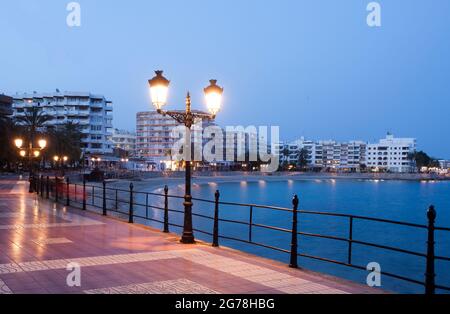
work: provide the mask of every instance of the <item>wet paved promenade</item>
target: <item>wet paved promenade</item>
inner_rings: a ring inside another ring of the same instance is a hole
[[[11,179],[0,178],[0,293],[92,293],[108,294],[113,293],[227,293],[231,294],[312,293],[340,294],[351,293],[374,293],[378,291],[364,286],[306,271],[290,269],[283,264],[225,248],[213,248],[206,244],[188,245],[179,244],[177,235],[163,233],[143,226],[135,225],[72,208],[56,205],[51,201],[43,200],[28,192],[28,182]],[[69,287],[66,280],[71,271],[66,269],[71,262],[81,266],[81,286]]]

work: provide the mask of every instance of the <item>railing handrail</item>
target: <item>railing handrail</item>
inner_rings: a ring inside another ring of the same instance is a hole
[[[333,213],[320,211],[298,210],[299,199],[295,195],[292,208],[264,205],[219,201],[220,194],[217,190],[214,201],[200,198],[191,198],[193,200],[210,204],[215,204],[215,210],[214,217],[198,213],[191,213],[195,216],[215,221],[213,232],[197,229],[193,230],[213,237],[213,246],[219,246],[218,238],[237,241],[291,254],[291,267],[297,267],[297,257],[303,257],[360,269],[367,268],[352,263],[352,245],[355,244],[403,253],[427,259],[426,282],[383,271],[384,275],[409,282],[426,286],[426,293],[433,293],[437,289],[450,291],[450,287],[434,283],[435,276],[434,267],[435,260],[450,261],[450,257],[444,256],[434,256],[434,231],[450,231],[449,227],[438,227],[434,226],[435,215],[434,206],[431,206],[428,212],[428,225],[414,223],[388,219],[341,213]],[[63,200],[68,205],[75,203],[82,203],[85,211],[87,206],[87,194],[90,189],[92,201],[89,205],[103,210],[104,216],[109,211],[128,216],[128,221],[134,224],[134,217],[164,224],[164,232],[169,232],[169,226],[183,227],[169,221],[168,212],[181,213],[184,211],[169,208],[168,203],[169,198],[185,199],[177,195],[169,195],[167,185],[163,194],[151,192],[143,192],[135,191],[131,183],[129,190],[117,188],[106,187],[106,180],[101,186],[83,184],[72,184],[69,180],[63,181],[56,177],[52,181],[49,177],[37,176],[29,182],[35,186],[35,191],[43,197],[49,198],[49,193],[54,196],[56,202]],[[428,230],[427,253],[413,251],[397,247],[354,239],[353,232],[354,220],[363,220],[400,225]],[[344,262],[297,252],[297,236],[302,236],[329,239],[348,243],[348,260]],[[315,215],[345,218],[349,220],[349,233],[348,238],[329,235],[309,233],[297,230],[297,218],[298,214],[307,215]],[[255,208],[275,210],[289,212],[293,215],[293,223],[292,230],[284,228],[256,223],[253,222],[253,212]],[[291,251],[282,248],[253,241],[252,236],[252,231],[254,227],[292,234]],[[250,222],[219,217],[219,205],[246,207],[250,208]],[[219,234],[219,222],[226,222],[249,226],[249,240]],[[149,196],[165,197],[164,207],[150,205],[148,201]],[[148,212],[150,208],[164,211],[164,221],[149,217]],[[71,191],[70,186],[74,186],[74,191],[77,192],[77,186],[82,186],[83,198],[81,202],[77,199],[76,192],[74,201],[70,197]],[[145,216],[136,214],[133,206],[141,206],[146,208]],[[142,194],[146,196],[145,204],[137,202],[133,196]],[[118,200],[118,192],[128,193],[130,199]],[[129,204],[129,211],[119,209],[118,203]],[[115,201],[115,209],[107,208],[107,201]],[[115,191],[115,198],[107,197],[106,191]],[[95,199],[102,199],[102,206],[96,204]],[[103,195],[99,196],[95,193],[96,189],[102,191]],[[63,184],[59,192],[58,184]]]
[[[365,216],[343,213],[334,213],[322,211],[302,210],[297,210],[298,213],[303,214],[311,214],[327,216],[353,218],[363,220],[367,220],[386,223],[402,225],[426,229],[428,227],[423,224],[381,218]],[[272,209],[281,211],[292,212],[293,209],[284,207],[269,205],[265,205],[248,203],[244,203],[225,201],[219,201],[219,205],[224,205],[245,207],[249,207],[265,209]],[[161,193],[150,192],[140,191],[133,191],[134,194],[140,194],[165,197],[165,194]],[[214,204],[216,202],[213,200],[193,197],[192,200],[200,201],[202,202]],[[124,192],[129,193],[129,190],[117,188],[106,187],[106,190]],[[434,230],[446,231],[450,231],[450,227],[440,227],[436,226]],[[171,198],[175,198],[184,199],[184,197],[179,195],[173,194],[169,194],[168,197]],[[101,188],[100,186],[92,185],[86,185],[86,187],[90,187]]]

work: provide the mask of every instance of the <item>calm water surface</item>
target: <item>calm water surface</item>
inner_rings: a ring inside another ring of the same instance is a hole
[[[193,197],[213,200],[215,190],[220,189],[222,201],[271,205],[291,208],[292,196],[297,193],[300,198],[300,209],[326,212],[351,214],[426,224],[426,211],[430,204],[436,205],[438,226],[450,226],[450,182],[383,181],[353,180],[308,180],[266,181],[262,180],[257,182],[217,183],[193,185]],[[426,249],[426,230],[374,222],[356,220],[354,224],[354,239],[392,246],[425,253]],[[378,262],[383,270],[419,280],[424,280],[425,262],[424,258],[374,248],[370,248],[354,244],[353,249],[353,263],[364,266],[371,262]],[[334,236],[349,237],[348,218],[300,215],[299,230],[303,232],[320,233]],[[346,262],[348,243],[308,237],[299,237],[299,252]],[[345,278],[362,283],[366,282],[367,273],[362,271],[310,259],[300,258],[299,263],[301,267]],[[254,208],[253,221],[257,223],[286,228],[291,228],[291,214],[272,210]],[[290,234],[258,228],[253,228],[253,241],[286,249],[290,248]],[[220,240],[221,244],[288,263],[290,255],[262,248],[230,240]],[[398,292],[423,293],[423,287],[383,276],[382,281],[383,288]],[[220,207],[220,218],[249,221],[249,207],[227,206]],[[237,237],[247,241],[249,232],[248,226],[225,223],[220,223],[220,235]],[[436,255],[450,256],[450,233],[437,232]],[[436,262],[437,283],[450,286],[450,262]],[[194,203],[193,212],[213,216],[213,204],[198,202]],[[212,221],[204,218],[194,217],[194,228],[212,232]],[[182,224],[182,215],[171,212],[170,219],[173,223]],[[170,208],[182,209],[182,200],[170,200]],[[163,213],[158,210],[150,210],[149,216],[162,220]],[[182,196],[185,187],[181,186],[172,187],[171,192]],[[196,237],[203,240],[212,241],[210,236],[197,232]],[[163,200],[151,198],[150,204],[160,206]],[[172,231],[180,232],[180,228],[172,228]],[[151,224],[160,229],[161,224]]]

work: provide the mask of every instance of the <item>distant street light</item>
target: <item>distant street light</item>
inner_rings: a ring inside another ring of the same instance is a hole
[[[63,157],[56,155],[53,158],[53,160],[56,162],[60,162],[60,161],[64,162],[64,163],[68,161],[70,159],[66,156],[61,156]]]
[[[149,81],[151,98],[154,106],[159,114],[170,116],[179,123],[184,124],[189,131],[197,118],[203,119],[214,120],[221,107],[222,101],[223,89],[216,84],[217,80],[210,80],[210,85],[204,89],[206,104],[210,114],[197,113],[191,112],[191,99],[188,91],[186,101],[186,108],[185,112],[177,111],[163,111],[162,109],[167,103],[170,81],[163,76],[163,71],[155,71],[156,76]],[[191,163],[190,159],[185,161],[186,171],[186,177],[184,203],[185,210],[184,213],[184,224],[181,242],[187,244],[195,243],[192,224],[192,207],[191,182]],[[191,139],[186,136],[186,147],[190,150],[190,146]]]
[[[19,138],[18,138],[14,140],[15,147],[16,146],[19,150],[19,155],[23,158],[27,158],[28,160],[29,174],[29,179],[30,183],[29,192],[32,193],[33,191],[33,186],[31,181],[33,176],[33,158],[39,158],[41,155],[41,151],[45,149],[47,145],[47,140],[43,139],[38,140],[38,148],[34,147],[33,146],[33,141],[29,141],[28,147],[27,148],[23,148],[24,143],[23,139]]]

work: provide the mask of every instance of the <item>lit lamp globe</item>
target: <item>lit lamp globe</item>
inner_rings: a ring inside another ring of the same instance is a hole
[[[34,155],[34,157],[38,158],[40,155],[40,151],[35,150],[33,153]]]
[[[59,156],[54,156],[53,158],[55,162],[58,162],[59,160]]]
[[[16,147],[20,149],[23,145],[23,140],[19,138],[14,141]]]
[[[159,113],[161,112],[162,108],[166,105],[168,96],[168,90],[170,81],[166,79],[163,75],[163,71],[155,71],[156,75],[155,77],[148,81],[150,88],[150,94],[152,103]]]
[[[208,110],[213,117],[215,117],[220,110],[221,108],[222,102],[223,88],[217,85],[217,80],[210,80],[210,85],[204,89],[206,103]]]
[[[67,162],[68,161],[68,157],[66,156],[64,156],[63,159],[64,162]]]
[[[27,156],[26,155],[26,151],[25,150],[21,150],[20,152],[20,156],[23,157]]]
[[[41,149],[42,149],[46,148],[47,144],[47,141],[44,139],[42,139],[38,141],[38,144]]]

